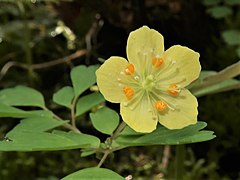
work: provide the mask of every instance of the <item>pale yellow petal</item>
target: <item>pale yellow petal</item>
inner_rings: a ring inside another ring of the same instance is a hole
[[[161,74],[161,70],[159,73],[160,74],[159,79],[162,80],[160,83],[165,84],[178,84],[182,86],[180,87],[185,87],[193,81],[198,78],[201,70],[201,66],[199,60],[200,54],[186,47],[178,45],[175,45],[166,50],[163,55],[163,59],[165,64],[165,66]]]
[[[165,112],[161,112],[157,115],[159,115],[159,120],[160,124],[161,124],[169,129],[179,129],[187,126],[193,124],[197,123],[197,119],[198,111],[197,109],[198,105],[197,99],[186,89],[183,89],[177,98],[176,96],[175,99],[175,103],[176,108],[174,111],[170,109],[169,109]],[[171,98],[173,97],[168,97]]]
[[[148,133],[151,132],[156,129],[156,126],[158,122],[156,118],[154,118],[153,113],[150,111],[149,110],[151,107],[150,103],[149,105],[147,99],[143,99],[147,97],[143,97],[143,98],[140,103],[133,105],[136,107],[130,106],[132,105],[125,106],[124,103],[121,103],[120,112],[123,119],[125,123],[133,129],[138,132]]]
[[[133,63],[139,70],[139,64],[145,65],[146,61],[150,61],[151,63],[151,59],[153,55],[157,55],[161,56],[164,51],[164,41],[163,37],[160,33],[155,30],[151,29],[146,26],[144,26],[132,32],[131,32],[128,38],[127,45],[127,56],[130,63]]]
[[[112,57],[111,57],[103,63],[100,67],[96,72],[97,82],[97,84],[101,93],[102,93],[106,100],[107,100],[114,103],[118,103],[122,101],[125,97],[124,93],[123,92],[123,88],[120,86],[121,84],[118,79],[120,78],[120,73],[123,69],[127,67],[128,63],[129,64],[127,60],[121,57],[114,56]]]

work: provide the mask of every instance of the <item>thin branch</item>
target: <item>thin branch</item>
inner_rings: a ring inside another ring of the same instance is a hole
[[[30,65],[23,63],[16,62],[14,61],[10,61],[5,64],[2,68],[0,72],[0,80],[4,77],[11,67],[20,67],[20,68],[28,70],[30,68],[34,70],[38,69],[42,69],[47,68],[58,65],[65,63],[67,63],[75,59],[85,55],[87,52],[86,48],[81,50],[79,50],[72,54],[68,56],[61,58],[48,62],[36,64],[32,64]]]
[[[169,159],[171,155],[170,150],[170,146],[169,145],[165,145],[164,147],[162,161],[160,165],[161,168],[163,169],[167,169],[169,163]]]
[[[64,127],[77,133],[82,133],[75,127],[74,127],[71,125],[67,123],[63,125]],[[63,119],[58,116],[57,115],[53,113],[53,116],[55,119],[63,121]],[[50,111],[47,107],[43,107],[42,106],[43,110]]]
[[[97,166],[99,168],[100,168],[110,153],[110,151],[108,150],[106,150],[102,158]]]
[[[240,75],[240,61],[237,61],[239,62],[233,64],[229,66],[217,73],[218,74],[212,75],[207,77],[203,80],[205,84],[209,85],[210,83],[211,85],[225,80],[230,79],[239,75]]]
[[[75,112],[76,108],[76,104],[77,104],[78,97],[75,97],[72,102],[71,109],[71,119],[72,127],[76,128],[77,130],[76,123],[76,117],[74,116],[76,116]]]
[[[126,123],[124,122],[122,122],[118,127],[114,133],[113,133],[109,139],[110,139],[110,148],[106,149],[106,150],[98,165],[97,166],[99,169],[104,162],[110,153],[113,152],[113,149],[111,149],[111,145],[113,140],[116,139],[116,138],[122,131],[126,126]]]

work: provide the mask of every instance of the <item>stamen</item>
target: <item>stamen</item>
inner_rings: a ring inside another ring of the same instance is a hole
[[[135,81],[136,80],[139,80],[139,76],[134,76]]]
[[[180,91],[180,90],[176,84],[173,84],[169,85],[167,92],[171,95],[174,96],[178,96],[178,95]]]
[[[134,91],[131,87],[125,86],[123,89],[124,93],[129,100],[133,97],[134,93]]]
[[[156,100],[155,107],[158,111],[163,111],[164,110],[169,106],[163,101],[157,101]]]
[[[126,68],[124,72],[126,75],[130,75],[134,74],[135,68],[134,70],[134,65],[133,64],[129,64]]]
[[[156,56],[156,57],[153,58],[152,61],[153,66],[157,67],[156,68],[160,67],[163,63],[163,59]]]

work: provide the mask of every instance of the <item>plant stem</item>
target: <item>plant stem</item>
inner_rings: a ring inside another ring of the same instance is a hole
[[[185,145],[177,145],[176,148],[176,160],[175,175],[175,179],[178,180],[182,180],[183,178],[184,172],[184,168],[185,152]]]
[[[71,125],[67,123],[63,125],[64,127],[77,133],[82,133],[78,130],[80,129],[78,129],[75,127],[74,127]],[[58,120],[62,120],[60,121],[64,120],[58,116],[51,111],[53,113],[53,117]],[[47,107],[42,107],[43,110],[50,111]]]
[[[111,140],[114,140],[119,134],[119,132],[120,134],[122,130],[126,127],[126,123],[125,122],[121,122],[121,123],[113,134],[112,133]]]
[[[78,95],[76,98],[75,96],[72,102],[71,111],[71,119],[72,125],[74,128],[78,128],[76,126],[76,116],[75,112],[77,101],[79,97]]]
[[[106,150],[102,158],[97,166],[99,169],[104,162],[110,153],[110,151],[108,150]]]
[[[109,139],[110,139],[110,143],[109,146],[110,146],[109,148],[105,150],[105,152],[98,165],[97,166],[99,169],[101,166],[104,162],[110,153],[113,152],[113,149],[111,148],[112,142],[115,138],[116,140],[116,138],[126,126],[126,123],[125,122],[121,122],[121,123],[115,131],[111,136]]]

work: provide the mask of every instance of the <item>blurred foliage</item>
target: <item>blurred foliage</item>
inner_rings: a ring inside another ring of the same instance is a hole
[[[125,50],[127,34],[138,27],[145,24],[156,29],[164,35],[166,43],[166,48],[177,43],[193,48],[201,54],[201,62],[203,69],[218,71],[236,62],[240,55],[240,0],[199,0],[187,2],[182,0],[135,0],[113,1],[109,0],[87,1],[70,1],[48,0],[16,1],[0,0],[0,67],[4,67],[7,62],[12,61],[29,65],[34,64],[48,62],[64,57],[80,49],[86,48],[89,52],[84,58],[80,57],[54,67],[35,69],[25,69],[18,66],[12,66],[6,73],[1,71],[0,88],[10,87],[19,84],[27,84],[41,90],[48,101],[55,90],[70,82],[69,71],[74,65],[83,64],[89,65],[99,63],[99,58],[105,59],[112,55],[126,56]],[[238,90],[231,91],[199,98],[199,119],[208,122],[208,128],[214,130],[217,135],[216,139],[205,144],[200,143],[187,146],[185,165],[186,170],[185,179],[240,179],[240,167],[235,165],[239,163],[240,159],[239,136],[240,118],[239,106],[240,98]],[[80,168],[93,166],[97,164],[92,155],[79,161],[81,153],[77,150],[57,152],[35,152],[31,153],[15,152],[0,152],[0,180],[23,179],[54,180],[80,169]],[[160,166],[163,154],[164,147],[152,147],[144,148],[132,148],[115,153],[106,162],[106,166],[125,176],[131,174],[136,179],[161,179],[164,173],[167,178],[172,179],[175,165],[172,161],[175,154],[174,147],[170,147],[169,168],[164,169]],[[1,119],[0,124],[0,138],[17,123],[11,119]],[[82,115],[81,125],[87,131],[92,131],[87,115]],[[62,109],[57,108],[52,102],[46,102],[56,111],[62,114]],[[111,104],[110,106],[116,109],[119,107]],[[99,135],[96,131],[92,133]]]

